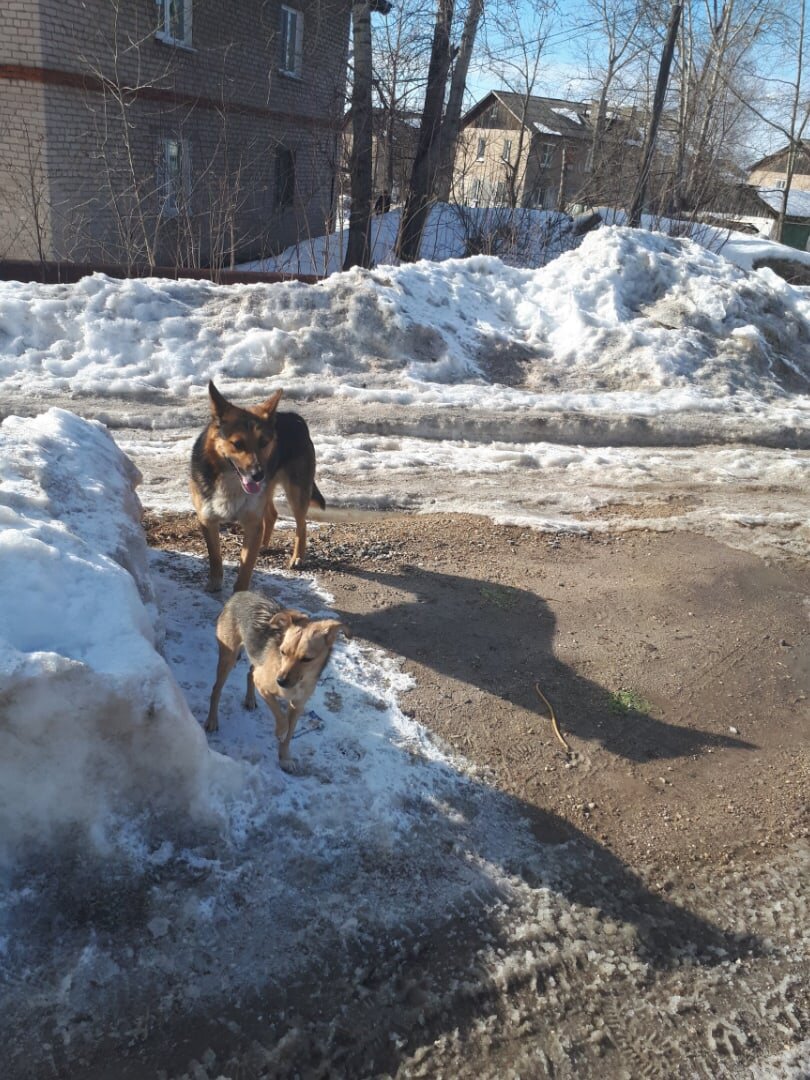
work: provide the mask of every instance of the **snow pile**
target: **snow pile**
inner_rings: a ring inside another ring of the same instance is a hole
[[[148,400],[200,393],[211,375],[229,392],[267,394],[269,384],[282,385],[292,396],[341,396],[352,400],[598,412],[627,410],[645,415],[694,409],[753,414],[775,401],[807,411],[810,406],[810,298],[767,271],[749,275],[690,241],[619,228],[609,228],[587,235],[581,246],[539,270],[517,270],[490,256],[340,274],[314,287],[298,284],[219,287],[207,282],[146,280],[114,281],[97,275],[70,287],[11,283],[0,286],[0,389],[17,394],[25,371],[27,391],[47,395],[65,391]],[[517,361],[519,376],[499,362]],[[481,385],[493,387],[484,398]]]
[[[173,809],[196,817],[210,812],[213,785],[237,781],[238,767],[211,754],[164,659],[156,652],[155,609],[135,488],[140,476],[101,426],[55,409],[31,421],[9,416],[0,428],[0,734],[3,748],[0,763],[0,858],[7,858],[20,843],[34,839],[41,843],[61,827],[102,841],[113,816],[133,804],[159,808],[170,801]]]

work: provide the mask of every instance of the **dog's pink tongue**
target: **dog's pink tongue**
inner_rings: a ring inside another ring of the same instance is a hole
[[[261,484],[255,481],[240,477],[245,492],[251,494],[258,494],[261,490]]]

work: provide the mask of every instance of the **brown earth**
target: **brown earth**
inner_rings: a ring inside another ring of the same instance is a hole
[[[657,892],[685,886],[697,868],[745,866],[784,851],[809,835],[807,725],[810,684],[810,572],[805,564],[770,563],[696,535],[641,531],[600,538],[552,536],[471,516],[379,514],[355,522],[325,523],[310,531],[310,567],[356,635],[402,658],[415,686],[401,698],[402,707],[454,751],[486,770],[496,784],[535,810],[538,837],[550,842],[582,834],[613,853]],[[146,518],[152,546],[204,552],[192,514]],[[285,567],[291,548],[291,533],[281,529],[259,566]],[[557,741],[535,683],[553,706],[571,754]],[[237,558],[239,539],[237,531],[224,536],[225,557]]]

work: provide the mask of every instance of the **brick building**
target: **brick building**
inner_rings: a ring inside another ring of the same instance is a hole
[[[333,206],[344,104],[350,10],[347,0],[64,0],[4,0],[0,8],[0,259],[61,259],[146,265],[221,266],[277,250],[305,235],[320,235]]]

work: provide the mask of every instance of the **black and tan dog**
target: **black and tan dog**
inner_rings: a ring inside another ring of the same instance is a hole
[[[205,730],[212,733],[218,730],[218,710],[222,689],[243,648],[251,665],[247,678],[245,708],[256,709],[256,689],[273,713],[279,745],[279,759],[283,768],[292,771],[295,767],[289,756],[289,747],[297,722],[329,659],[339,631],[349,636],[346,627],[336,619],[313,620],[301,612],[282,608],[272,600],[252,592],[242,592],[231,597],[224,606],[216,625],[218,656],[216,679],[212,690]]]
[[[248,589],[260,546],[268,544],[278,516],[273,496],[278,484],[283,488],[296,523],[296,532],[290,568],[302,568],[306,557],[306,513],[312,501],[324,509],[325,501],[315,482],[315,453],[306,422],[295,412],[277,412],[281,389],[256,407],[240,408],[227,401],[212,383],[208,382],[212,419],[195,442],[192,453],[190,487],[192,500],[207,547],[209,562],[208,590],[214,592],[221,590],[223,574],[219,526],[224,522],[238,522],[245,532],[234,592]]]

